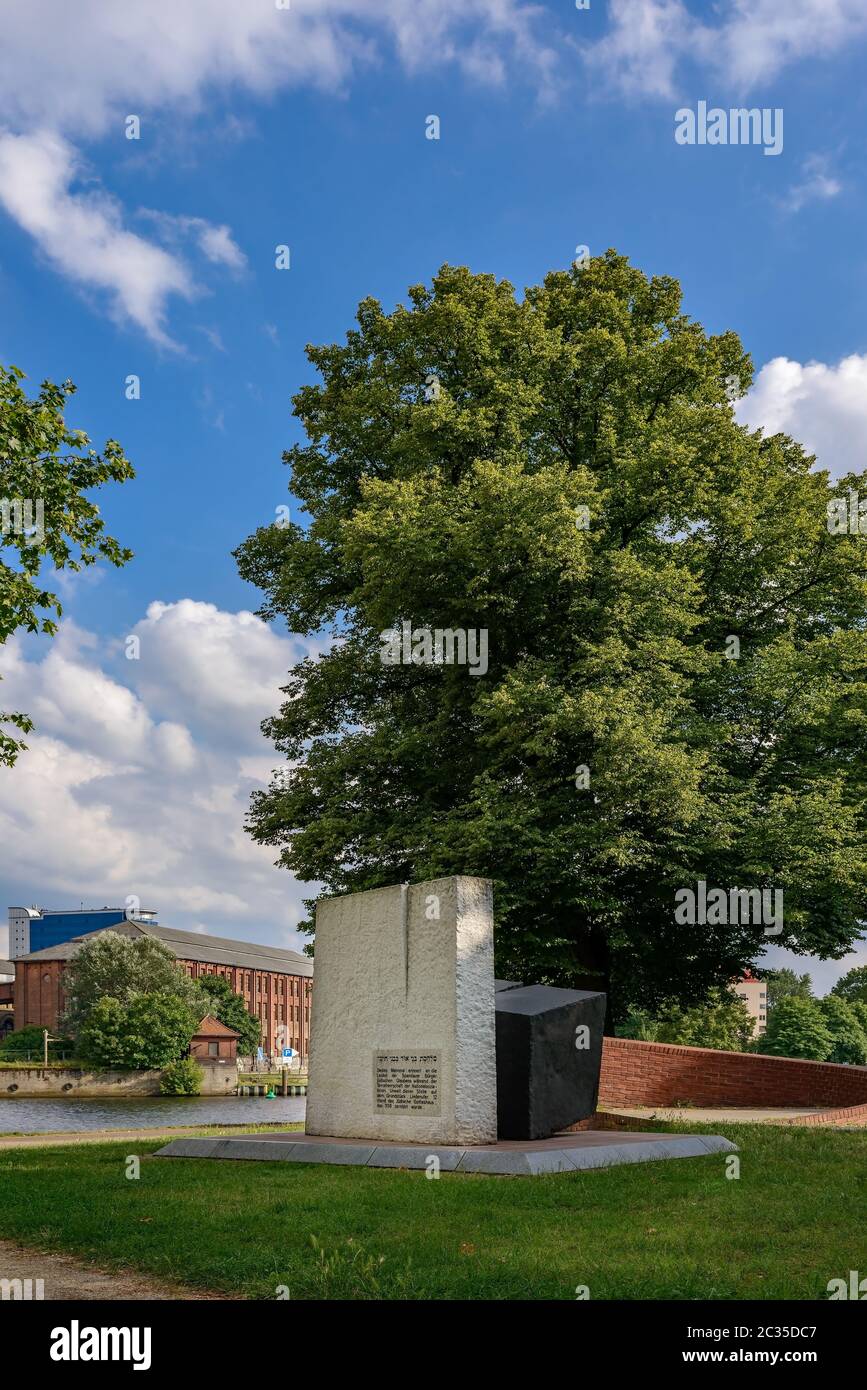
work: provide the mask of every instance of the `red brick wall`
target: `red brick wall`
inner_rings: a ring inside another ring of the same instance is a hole
[[[761,1107],[822,1106],[852,1107],[867,1103],[867,1068],[653,1043],[605,1037],[598,1104],[615,1106],[674,1105],[681,1101],[703,1106]]]
[[[60,986],[61,977],[65,969],[65,962],[59,961],[27,962],[16,961],[14,988],[15,1023],[17,1030],[33,1023],[56,1033],[58,1016],[64,999]]]
[[[236,1040],[223,1037],[215,1037],[199,1036],[192,1039],[190,1045],[190,1055],[196,1059],[205,1060],[227,1060],[232,1061],[236,1060],[237,1044]],[[211,1053],[209,1049],[211,1043],[217,1043],[217,1052]]]

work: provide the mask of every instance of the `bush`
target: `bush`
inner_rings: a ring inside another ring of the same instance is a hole
[[[90,1011],[78,1037],[78,1052],[82,1059],[95,1066],[137,1069],[160,1068],[184,1056],[199,1020],[185,999],[165,993],[139,995],[127,1005],[110,996],[100,999]]]
[[[634,1008],[627,1013],[622,1023],[617,1025],[616,1036],[623,1038],[652,1042],[658,1040],[660,1024],[645,1010],[638,1008]]]
[[[12,1061],[20,1057],[25,1059],[29,1053],[32,1060],[40,1060],[43,1056],[44,1043],[43,1028],[37,1025],[29,1025],[7,1035],[0,1045],[0,1060]],[[70,1038],[60,1038],[49,1043],[49,1061],[56,1060],[62,1052],[70,1053],[74,1044]]]
[[[203,1075],[202,1069],[192,1057],[185,1057],[170,1063],[164,1068],[160,1082],[160,1094],[174,1096],[187,1095],[194,1096],[200,1094]]]
[[[752,1021],[743,1002],[728,990],[710,989],[706,1002],[689,1008],[673,1006],[659,1018],[657,1041],[672,1044],[743,1052],[750,1045],[753,1034]]]
[[[829,1060],[833,1049],[834,1041],[817,1000],[793,996],[784,997],[769,1013],[767,1029],[758,1046],[758,1050],[765,1054],[821,1061]]]
[[[853,1007],[842,998],[832,994],[819,1001],[819,1006],[832,1039],[833,1047],[828,1059],[833,1062],[860,1065],[867,1063],[867,1039],[858,1015]]]

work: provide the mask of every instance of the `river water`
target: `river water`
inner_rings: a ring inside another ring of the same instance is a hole
[[[249,1126],[264,1123],[304,1122],[306,1097],[278,1097],[272,1101],[261,1097],[155,1097],[88,1099],[5,1097],[0,1102],[0,1133],[39,1133],[114,1128],[160,1128],[185,1125],[228,1125]]]

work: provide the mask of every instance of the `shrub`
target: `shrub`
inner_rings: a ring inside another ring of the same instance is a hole
[[[165,1066],[181,1057],[186,1052],[198,1022],[195,1012],[189,1008],[185,999],[165,993],[139,995],[127,1005],[110,996],[100,999],[91,1009],[78,1035],[78,1051],[82,1059],[95,1066],[145,1069]]]
[[[638,1008],[634,1008],[627,1013],[622,1023],[617,1025],[616,1036],[624,1038],[652,1042],[658,1039],[660,1024],[645,1010]]]
[[[160,1093],[164,1095],[200,1095],[203,1075],[202,1069],[192,1057],[184,1057],[171,1062],[164,1068],[160,1082]]]
[[[7,1035],[0,1045],[0,1060],[12,1061],[19,1057],[26,1058],[29,1053],[32,1061],[42,1059],[44,1045],[43,1028],[37,1025],[29,1025]],[[74,1046],[70,1038],[59,1038],[49,1044],[49,1061],[56,1060],[62,1052],[69,1053]]]
[[[729,991],[715,988],[709,991],[707,1000],[703,1003],[689,1008],[674,1006],[660,1017],[657,1035],[657,1041],[673,1044],[736,1051],[745,1051],[752,1039],[752,1022],[744,1003]]]

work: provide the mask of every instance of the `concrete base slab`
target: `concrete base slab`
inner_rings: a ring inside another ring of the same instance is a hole
[[[438,1158],[440,1171],[494,1175],[525,1176],[572,1172],[629,1163],[737,1152],[737,1145],[719,1135],[697,1136],[626,1132],[616,1135],[609,1131],[584,1131],[537,1141],[500,1141],[496,1144],[467,1147],[407,1144],[260,1133],[249,1136],[175,1139],[156,1152],[157,1158],[198,1158],[335,1164],[378,1168],[424,1170],[432,1157]]]

